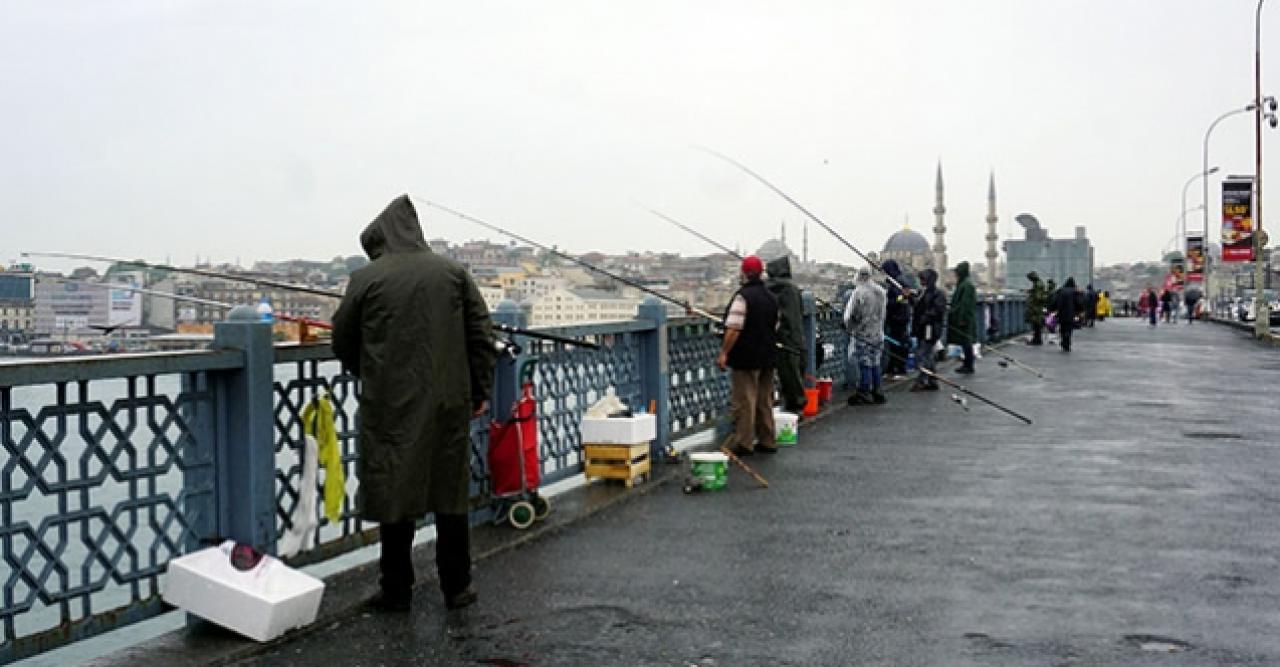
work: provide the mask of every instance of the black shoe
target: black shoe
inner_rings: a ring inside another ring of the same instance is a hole
[[[971,367],[966,367],[962,366],[955,371],[957,374],[961,374],[970,375],[975,373],[975,369]]]
[[[472,587],[468,586],[465,590],[452,596],[446,596],[445,602],[447,610],[455,610],[465,608],[477,602],[478,596],[476,592]]]
[[[411,595],[390,595],[384,591],[381,591],[372,599],[368,602],[368,606],[377,611],[389,613],[408,613],[411,609]]]
[[[941,387],[935,382],[931,382],[925,386],[925,390],[930,391],[938,391]]]
[[[774,446],[758,445],[755,446],[754,451],[759,453],[770,454],[774,454],[778,452],[778,448]]]
[[[873,399],[869,393],[858,391],[851,395],[847,400],[847,404],[851,406],[862,405],[868,405],[873,403]]]
[[[877,405],[881,405],[887,403],[887,400],[883,393],[879,391],[874,391],[871,396],[872,396],[872,402]]]
[[[909,392],[916,392],[927,391],[928,387],[927,383],[917,382],[910,387]]]
[[[741,445],[737,445],[733,448],[732,453],[739,458],[745,457],[749,457],[754,455],[754,450],[745,447]]]

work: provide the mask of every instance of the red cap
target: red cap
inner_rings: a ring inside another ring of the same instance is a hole
[[[762,274],[764,270],[763,262],[755,255],[751,255],[744,258],[741,265],[741,272],[746,275],[751,276],[758,276]]]

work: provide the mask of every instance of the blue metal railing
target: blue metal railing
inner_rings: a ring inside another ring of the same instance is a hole
[[[376,530],[359,519],[355,505],[359,382],[335,361],[328,345],[272,345],[267,326],[254,322],[219,322],[210,351],[22,361],[0,365],[0,541],[4,561],[0,569],[0,663],[37,653],[161,613],[160,578],[169,560],[224,537],[274,547],[301,497],[302,408],[312,399],[328,392],[334,401],[347,493],[339,520],[330,525],[322,516],[313,549],[289,559],[292,564],[313,563],[376,541]],[[519,395],[519,367],[537,357],[534,387],[539,403],[540,459],[545,480],[560,480],[582,470],[581,412],[610,389],[635,409],[655,407],[661,428],[653,449],[662,451],[672,439],[712,425],[727,413],[729,389],[726,376],[714,366],[720,342],[708,321],[690,318],[669,320],[661,303],[646,302],[635,320],[547,331],[598,343],[598,350],[516,336],[523,354],[500,363],[495,374],[492,417],[501,420]],[[843,382],[847,343],[839,312],[815,309],[807,298],[805,329],[811,352],[817,337],[833,349],[813,373]],[[473,421],[472,491],[478,508],[488,495],[487,419]],[[996,338],[1024,331],[1021,299],[981,299],[981,307],[997,319]],[[508,303],[494,312],[494,320],[524,327],[524,315]]]

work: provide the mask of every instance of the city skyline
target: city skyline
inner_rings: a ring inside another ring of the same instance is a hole
[[[987,184],[993,169],[1001,191],[998,234],[1009,239],[1014,215],[1033,213],[1057,236],[1087,225],[1102,264],[1157,258],[1174,233],[1180,185],[1199,168],[1201,137],[1210,120],[1251,98],[1252,4],[1241,0],[1207,8],[1191,0],[1041,5],[994,0],[976,3],[735,5],[553,3],[534,7],[493,3],[442,6],[285,3],[98,4],[12,3],[0,31],[1,85],[21,92],[0,113],[10,132],[0,142],[9,158],[0,169],[0,207],[12,249],[70,249],[149,257],[270,257],[259,249],[295,247],[299,256],[351,255],[364,224],[400,192],[433,198],[560,247],[616,253],[630,248],[696,253],[698,240],[652,232],[654,223],[632,201],[639,198],[743,247],[770,237],[780,221],[798,228],[803,218],[778,198],[689,146],[707,145],[746,161],[869,252],[899,226],[903,215],[929,221],[935,163],[946,169],[949,255],[977,262],[984,255]],[[1237,117],[1215,131],[1210,158],[1222,176],[1252,171],[1251,124]],[[852,254],[815,227],[810,250],[818,260],[854,263]],[[423,211],[427,236],[477,236],[466,223]],[[1264,49],[1264,93],[1280,77]],[[1131,30],[1158,11],[1161,30]],[[1263,45],[1280,32],[1263,21]]]

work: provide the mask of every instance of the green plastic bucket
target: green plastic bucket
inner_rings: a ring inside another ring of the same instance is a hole
[[[701,481],[702,488],[706,490],[719,490],[724,488],[727,482],[727,471],[728,457],[718,452],[697,452],[690,455],[692,466],[692,475]]]
[[[795,414],[781,411],[776,411],[774,414],[776,436],[775,440],[777,446],[793,446],[797,444],[798,440],[797,434],[798,430],[799,417]]]

